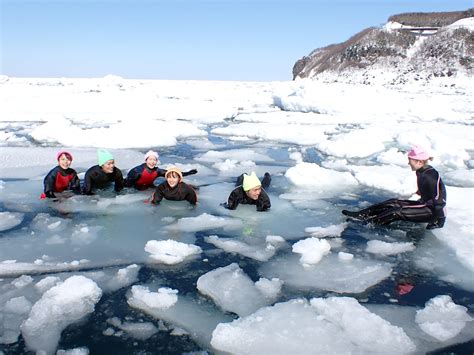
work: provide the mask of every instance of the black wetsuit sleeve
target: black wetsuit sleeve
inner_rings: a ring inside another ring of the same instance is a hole
[[[80,179],[78,177],[77,172],[73,171],[73,177],[71,181],[69,187],[70,185],[70,190],[71,190],[76,193],[80,193],[81,191],[80,183]]]
[[[155,191],[152,196],[151,203],[155,205],[157,205],[161,202],[164,197],[164,189],[163,191],[164,185],[162,184],[155,189]]]
[[[124,187],[124,181],[122,173],[120,169],[116,167],[114,167],[114,190],[117,192],[121,191]]]
[[[84,177],[83,190],[83,194],[87,195],[91,195],[95,194],[92,192],[92,183],[93,185],[92,178],[92,171],[90,168],[86,173]]]
[[[262,190],[259,197],[257,201],[256,208],[259,212],[268,210],[271,206],[270,198],[264,189],[262,189]]]
[[[167,170],[165,169],[157,168],[157,177],[165,177],[166,172]]]
[[[51,170],[46,176],[44,180],[44,192],[46,196],[46,197],[53,198],[55,197],[54,192],[55,183],[56,179],[56,175],[58,171],[57,167]]]
[[[197,174],[198,170],[197,172],[197,169],[191,169],[191,170],[181,173],[184,175],[182,176],[187,176]]]
[[[138,166],[137,166],[130,170],[127,175],[126,179],[124,181],[124,186],[127,187],[131,187],[135,186],[136,182],[140,179],[143,169],[143,164]]]
[[[195,190],[189,185],[183,183],[186,192],[185,196],[185,200],[189,202],[190,204],[195,205],[196,205],[197,201],[197,195]]]
[[[223,206],[226,208],[230,210],[235,210],[239,204],[243,201],[243,197],[242,195],[243,191],[241,187],[236,187],[230,194],[227,203]]]

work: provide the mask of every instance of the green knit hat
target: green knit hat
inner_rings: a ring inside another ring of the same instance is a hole
[[[261,186],[261,183],[255,172],[252,172],[251,175],[244,174],[243,180],[243,184],[242,186],[244,191],[248,191],[256,187]]]
[[[98,165],[100,166],[104,165],[107,161],[111,160],[115,160],[114,159],[112,155],[109,151],[103,149],[99,149],[97,150],[98,158]]]

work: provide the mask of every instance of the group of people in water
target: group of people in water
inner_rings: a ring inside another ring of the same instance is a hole
[[[70,152],[60,151],[57,155],[58,165],[47,174],[44,180],[44,191],[41,198],[55,198],[57,193],[61,193],[68,190],[78,194],[93,195],[96,190],[107,188],[113,184],[115,192],[119,192],[125,187],[143,190],[155,188],[150,200],[153,205],[158,205],[163,199],[175,201],[187,201],[192,205],[196,205],[198,200],[195,186],[183,182],[183,177],[196,174],[198,170],[192,169],[184,173],[177,166],[171,166],[166,169],[158,168],[158,153],[151,150],[145,154],[143,163],[131,169],[125,179],[120,169],[116,167],[114,158],[108,150],[98,149],[98,164],[88,169],[85,174],[82,188],[76,171],[70,167],[73,159]],[[342,213],[349,218],[367,223],[386,225],[398,220],[420,223],[428,223],[426,229],[442,228],[445,222],[446,190],[438,172],[427,163],[433,159],[426,150],[419,146],[413,146],[408,155],[408,163],[412,170],[416,172],[419,200],[412,200],[390,199],[358,211],[343,210]],[[236,187],[230,194],[226,202],[221,205],[233,211],[240,204],[246,204],[255,205],[257,211],[267,211],[271,206],[270,199],[266,191],[271,182],[271,175],[266,172],[261,181],[253,171],[250,175],[245,173],[237,178]],[[155,180],[161,176],[165,180],[155,186]]]

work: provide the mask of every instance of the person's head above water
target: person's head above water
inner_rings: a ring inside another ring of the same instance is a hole
[[[170,166],[166,171],[165,176],[166,180],[171,187],[175,187],[177,185],[182,181],[183,177],[181,170],[178,167],[174,166]]]
[[[102,169],[105,173],[112,173],[114,168],[114,159],[112,155],[109,151],[102,149],[100,149],[96,152],[98,152],[98,164]]]
[[[415,144],[407,154],[408,158],[408,163],[412,170],[416,171],[422,167],[428,162],[426,161],[432,160],[431,156],[426,149],[420,146],[416,145]]]
[[[57,157],[58,165],[65,170],[69,168],[71,164],[73,159],[71,154],[69,152],[65,151],[61,151],[57,153]]]
[[[159,156],[157,152],[150,150],[145,154],[144,158],[146,165],[151,169],[152,169],[157,165]]]
[[[242,187],[245,192],[247,196],[253,200],[257,200],[259,198],[261,191],[261,183],[259,179],[256,175],[254,171],[250,175],[244,174]]]

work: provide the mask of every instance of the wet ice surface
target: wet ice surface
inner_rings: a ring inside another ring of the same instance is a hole
[[[395,132],[387,130],[370,117],[376,113],[355,117],[331,101],[330,96],[319,96],[323,114],[281,111],[273,106],[265,87],[261,98],[238,103],[242,113],[224,122],[221,118],[235,115],[235,104],[218,106],[220,97],[213,97],[217,107],[197,105],[208,113],[196,113],[162,99],[169,111],[166,125],[173,126],[174,119],[184,120],[169,133],[177,139],[163,140],[159,149],[161,165],[176,164],[186,170],[196,167],[200,172],[184,179],[199,188],[197,208],[185,202],[164,201],[159,207],[145,203],[152,191],[127,190],[116,197],[110,190],[95,196],[60,196],[58,201],[39,200],[42,180],[58,147],[49,147],[61,137],[50,137],[53,123],[62,125],[65,135],[76,143],[86,138],[87,146],[71,148],[75,158],[73,167],[81,174],[95,162],[95,149],[87,147],[100,132],[97,118],[93,114],[86,119],[73,110],[68,121],[54,117],[33,129],[32,135],[47,147],[24,144],[20,147],[3,146],[0,215],[0,352],[19,354],[42,349],[52,354],[59,349],[76,353],[182,353],[205,350],[210,352],[306,354],[316,348],[328,353],[425,353],[454,345],[454,352],[469,352],[473,345],[474,267],[472,233],[472,206],[463,202],[473,200],[471,155],[474,145],[462,120],[470,111],[462,107],[452,116],[440,119],[437,111],[422,111],[424,120],[430,120],[457,139],[443,138],[431,126],[427,128],[436,138],[431,146],[439,153],[436,168],[447,175],[449,212],[445,229],[426,232],[423,225],[397,223],[387,228],[347,222],[339,212],[344,208],[358,208],[392,196],[410,196],[417,188],[402,151],[417,136],[411,124],[418,119],[416,107],[402,114]],[[234,187],[234,178],[242,172],[253,170],[261,177],[267,171],[272,174],[272,184],[268,191],[273,206],[268,213],[256,213],[254,206],[241,206],[233,212],[220,207]],[[111,140],[103,143],[114,149],[117,165],[125,171],[141,162],[143,151]],[[308,87],[304,94],[279,96],[285,109],[294,111],[310,91]],[[93,135],[74,138],[77,127],[98,130]],[[399,283],[415,286],[407,295],[396,292]],[[135,134],[136,130],[120,122],[111,136],[122,130]],[[116,117],[100,117],[101,125],[113,124]],[[40,330],[44,324],[51,325],[46,338]],[[179,134],[194,136],[182,144]],[[154,139],[143,137],[147,150]],[[442,148],[452,139],[455,149]],[[430,143],[431,134],[420,138]],[[362,139],[371,144],[355,144]],[[26,130],[31,126],[18,122]]]

